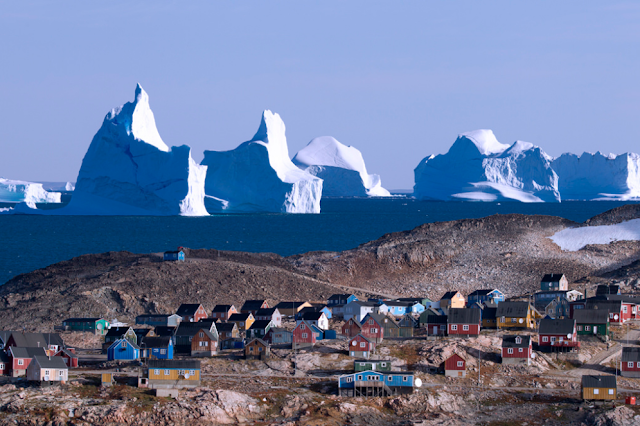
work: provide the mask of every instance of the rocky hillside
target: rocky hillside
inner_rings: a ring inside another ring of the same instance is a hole
[[[270,253],[257,254],[211,250],[187,250],[188,261],[183,263],[163,262],[159,254],[108,253],[82,256],[16,277],[0,288],[0,328],[45,329],[70,316],[102,316],[131,321],[137,314],[174,312],[181,303],[202,303],[209,310],[217,303],[241,304],[245,299],[262,298],[272,301],[291,300],[321,300],[336,292],[353,291],[357,293],[390,296],[426,295],[437,299],[447,290],[460,290],[467,293],[477,288],[498,287],[510,297],[535,290],[542,275],[550,272],[567,274],[574,287],[592,286],[599,282],[622,280],[629,285],[638,285],[640,252],[640,242],[616,242],[608,245],[590,246],[576,252],[563,252],[548,237],[567,227],[583,226],[561,218],[546,216],[496,215],[485,218],[426,224],[409,231],[390,234],[346,252],[313,252],[286,258]],[[591,219],[590,225],[600,225],[640,217],[639,206],[624,206]]]

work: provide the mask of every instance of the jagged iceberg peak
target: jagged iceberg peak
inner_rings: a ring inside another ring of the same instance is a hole
[[[292,159],[293,163],[310,173],[323,179],[323,195],[328,196],[389,196],[390,194],[387,190],[381,187],[381,181],[378,175],[369,175],[361,152],[355,147],[344,145],[331,136],[316,137]]]
[[[27,202],[35,207],[35,203],[61,203],[61,192],[50,192],[45,189],[41,183],[32,182],[0,178],[0,202],[11,203]]]
[[[265,109],[262,115],[260,126],[253,138],[230,151],[205,151],[202,165],[208,166],[205,187],[207,208],[210,213],[221,211],[262,211],[296,213],[319,213],[322,190],[322,180],[296,167],[289,157],[284,123],[278,114]]]
[[[105,123],[109,122],[117,126],[121,126],[122,130],[131,135],[137,140],[142,141],[155,147],[162,151],[169,152],[169,148],[164,142],[160,136],[156,126],[154,115],[149,105],[149,96],[138,83],[135,90],[135,97],[133,102],[128,102],[122,106],[111,110],[105,118]]]
[[[551,166],[552,158],[538,147],[528,142],[516,141],[510,146],[499,142],[491,130],[478,130],[460,134],[447,154],[424,158],[414,170],[415,178],[414,194],[417,198],[447,200],[454,199],[482,201],[515,200],[525,202],[560,201],[560,194],[558,190],[558,177]]]

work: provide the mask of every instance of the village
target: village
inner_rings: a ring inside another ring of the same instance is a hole
[[[99,317],[63,318],[55,329],[34,333],[13,330],[0,332],[0,370],[4,386],[40,390],[82,386],[103,391],[116,387],[137,392],[133,401],[145,398],[151,404],[166,398],[178,399],[216,383],[258,397],[257,402],[267,402],[277,393],[303,387],[318,397],[341,401],[361,401],[397,398],[446,390],[450,393],[469,393],[479,402],[482,391],[493,388],[505,393],[529,393],[547,398],[568,398],[589,407],[635,406],[635,397],[640,389],[640,321],[640,295],[623,293],[618,285],[599,284],[593,293],[571,289],[565,274],[544,274],[535,293],[508,298],[498,289],[478,289],[465,296],[457,291],[447,292],[437,301],[421,296],[394,299],[338,293],[322,301],[287,301],[247,300],[237,307],[232,304],[209,306],[198,301],[186,301],[173,313],[137,315],[134,325]],[[184,252],[165,252],[165,261],[184,261]],[[284,408],[275,417],[295,418],[297,410]],[[439,410],[447,409],[453,403],[436,399]],[[16,397],[4,406],[13,407]],[[299,411],[309,413],[304,403]],[[75,410],[68,410],[67,415],[73,418]],[[232,423],[245,417],[234,417]]]

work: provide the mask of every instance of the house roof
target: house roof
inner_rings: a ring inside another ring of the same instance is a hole
[[[489,307],[485,306],[483,310],[482,318],[488,320],[494,320],[496,319],[497,307]]]
[[[65,363],[63,358],[54,356],[51,357],[39,355],[35,355],[34,357],[36,361],[42,368],[63,369],[68,369],[68,367]]]
[[[128,327],[113,327],[109,329],[105,336],[112,337],[119,337],[125,335],[128,331],[129,329],[133,330],[132,328],[127,326]]]
[[[334,295],[330,296],[328,300],[345,300],[352,296],[356,296],[352,294],[332,294]]]
[[[363,301],[357,300],[355,300],[349,303],[350,304],[356,304],[362,307],[374,307],[381,306],[381,304],[377,302]]]
[[[617,388],[616,376],[608,376],[582,375],[582,386],[590,388]]]
[[[362,324],[364,325],[368,318],[373,318],[380,326],[385,327],[392,327],[399,328],[399,326],[394,319],[386,315],[374,313],[369,312],[363,319]]]
[[[78,356],[73,352],[67,349],[61,349],[54,355],[57,356],[65,355],[68,356],[70,358],[78,358]]]
[[[545,274],[541,280],[541,282],[559,282],[560,280],[564,275],[565,274]]]
[[[64,342],[58,333],[23,333],[14,331],[11,335],[16,346],[23,347],[44,347],[50,345],[64,346]]]
[[[271,323],[271,321],[269,320],[257,320],[251,325],[250,330],[266,329]]]
[[[323,316],[327,317],[326,316],[323,312],[306,312],[302,314],[302,319],[308,321],[317,321]]]
[[[479,324],[481,320],[481,310],[477,309],[467,308],[453,308],[449,310],[448,317],[448,323],[455,324]]]
[[[256,317],[261,316],[268,316],[270,317],[274,315],[277,309],[279,313],[279,311],[278,309],[274,307],[275,308],[262,308],[258,310],[257,311],[255,315]],[[308,308],[303,308],[306,309]]]
[[[201,305],[202,304],[182,304],[178,309],[176,312],[176,315],[184,316],[187,315],[191,315],[195,314],[198,309]]]
[[[613,313],[619,313],[622,308],[622,300],[610,300],[604,299],[588,298],[585,307],[588,309],[597,309],[606,310]]]
[[[250,313],[237,313],[233,314],[229,317],[228,321],[246,321],[250,316],[253,317]]]
[[[200,361],[194,360],[148,360],[148,369],[178,369],[199,370],[201,365]]]
[[[146,336],[141,339],[140,347],[147,348],[167,348],[170,344],[171,340],[173,339],[169,336],[150,337]]]
[[[624,362],[629,362],[631,361],[636,362],[640,361],[640,347],[623,347],[622,350],[622,356],[621,361]]]
[[[422,303],[423,300],[432,301],[427,297],[409,297],[407,298],[400,298],[396,299],[399,301],[408,302]]]
[[[196,333],[203,332],[205,336],[209,338],[211,340],[218,340],[214,334],[212,332],[205,328],[202,328]]]
[[[43,347],[11,347],[10,350],[14,358],[32,358],[37,355],[47,356]]]
[[[200,329],[211,331],[211,328],[215,326],[215,323],[207,324],[209,323],[199,323],[201,322],[192,323],[182,322],[178,327],[174,334],[177,336],[194,336]]]
[[[362,324],[355,319],[355,317],[351,317],[345,324],[345,325],[351,322],[352,323],[356,325],[361,328],[362,328]]]
[[[448,300],[452,299],[455,295],[459,293],[458,291],[448,291],[442,296],[440,300]]]
[[[531,336],[526,335],[522,336],[516,335],[503,335],[502,348],[528,348],[531,342]],[[519,344],[516,343],[516,338],[520,338],[521,343]]]
[[[502,302],[498,304],[496,316],[514,317],[526,317],[528,313],[530,306],[529,302]]]
[[[609,322],[608,310],[604,309],[574,309],[573,314],[573,319],[575,319],[577,324],[604,324]]]
[[[177,327],[171,326],[156,326],[154,329],[154,333],[158,336],[172,336],[176,333]]]
[[[479,290],[475,290],[474,292],[470,293],[468,297],[475,296],[485,296],[495,291],[500,291],[496,289],[481,289]]]
[[[257,310],[261,308],[263,303],[266,301],[264,300],[246,300],[242,307],[241,306],[241,311],[244,310]]]
[[[264,346],[265,347],[269,347],[269,344],[263,340],[259,338],[253,338],[247,342],[246,346],[247,346],[255,342],[260,344]]]
[[[420,304],[420,302],[402,301],[384,301],[384,304],[391,307],[391,306],[395,306],[410,307],[415,305],[416,304]]]
[[[154,318],[161,318],[168,319],[168,318],[173,316],[177,314],[142,314],[144,315],[139,315],[135,318],[137,319]]]
[[[231,332],[235,329],[237,329],[237,324],[234,322],[227,322],[225,323],[217,323],[217,328],[218,332]]]
[[[140,347],[136,344],[126,339],[122,339],[122,338],[113,342],[112,345],[109,346],[112,347],[115,345],[118,345],[122,343],[122,342],[126,342],[127,344],[132,346],[135,349],[140,349]]]
[[[350,341],[353,340],[360,338],[370,343],[371,343],[371,340],[361,334],[358,334],[350,339],[349,339]]]
[[[428,324],[447,324],[447,315],[445,315],[429,311],[425,311],[426,313],[423,318],[424,318],[424,322]]]
[[[285,328],[279,327],[271,327],[269,331],[270,333],[281,332],[292,334],[292,331]]]
[[[212,312],[227,312],[234,306],[232,305],[217,305],[213,308]]]
[[[555,334],[566,335],[573,334],[576,322],[575,319],[551,319],[545,318],[540,321],[539,330],[539,334]]]
[[[308,302],[302,301],[283,301],[274,306],[280,310],[285,309],[290,309],[294,308],[296,309]]]
[[[69,318],[64,320],[63,322],[95,322],[103,319],[101,318],[82,318],[76,317],[78,318]]]

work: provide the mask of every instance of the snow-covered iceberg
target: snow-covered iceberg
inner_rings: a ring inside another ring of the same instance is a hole
[[[279,115],[267,110],[263,112],[261,123],[257,132],[251,140],[243,143],[233,150],[227,151],[205,151],[201,164],[207,167],[205,189],[206,197],[205,201],[207,209],[210,213],[219,212],[239,212],[256,211],[298,213],[319,213],[323,181],[295,166],[289,156],[285,133],[285,126]]]
[[[414,171],[415,176],[414,197],[422,199],[491,201],[512,200],[526,202],[559,202],[558,177],[551,166],[552,157],[548,156],[542,149],[527,142],[517,141],[511,146],[499,142],[491,130],[477,130],[460,134],[448,152],[437,156],[432,155],[423,159]]]
[[[162,140],[157,130],[154,117],[149,105],[147,93],[138,85],[135,91],[135,100],[112,110],[107,114],[101,127],[95,135],[83,160],[73,195],[68,205],[60,209],[43,211],[35,210],[24,204],[16,206],[15,213],[36,213],[52,215],[174,215],[197,216],[208,215],[204,205],[204,182],[207,168],[199,165],[191,158],[191,149],[186,145],[169,148]]]
[[[580,157],[574,154],[566,153],[557,158],[551,163],[559,178],[559,189],[563,199],[567,200],[611,200],[626,201],[640,199],[640,155],[633,153],[627,153],[619,155],[610,154],[606,156],[599,152],[594,154],[585,152]]]
[[[0,202],[7,203],[16,203],[25,202],[34,205],[37,203],[61,203],[61,194],[58,192],[48,192],[41,183],[23,181],[0,178]]]
[[[360,151],[354,147],[344,145],[331,136],[316,137],[304,148],[296,154],[292,161],[299,167],[313,175],[323,179],[323,187],[322,191],[324,196],[337,196],[341,197],[360,196],[390,196],[389,191],[382,187],[379,175],[367,173],[364,160]]]

